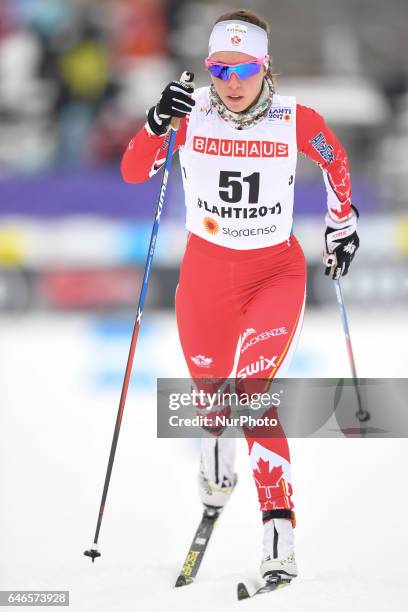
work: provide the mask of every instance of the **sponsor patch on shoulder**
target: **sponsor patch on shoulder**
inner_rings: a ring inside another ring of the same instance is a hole
[[[285,125],[290,125],[293,117],[292,108],[290,107],[274,106],[272,105],[268,112],[267,120],[271,122],[277,123]]]

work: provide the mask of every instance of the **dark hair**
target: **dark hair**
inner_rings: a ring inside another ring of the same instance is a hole
[[[269,25],[267,21],[256,15],[252,10],[248,9],[241,9],[239,10],[233,11],[226,13],[222,15],[217,19],[215,23],[232,20],[246,21],[262,28],[267,33],[269,41],[270,29]],[[269,65],[266,72],[266,76],[271,79],[275,85],[275,75],[272,71],[272,57],[270,57]]]

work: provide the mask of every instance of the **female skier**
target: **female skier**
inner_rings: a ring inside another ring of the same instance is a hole
[[[176,314],[181,345],[192,378],[246,381],[284,376],[295,351],[302,325],[305,301],[306,269],[304,254],[292,231],[294,189],[297,152],[305,154],[321,167],[327,191],[327,206],[324,255],[325,273],[335,278],[345,275],[359,245],[356,231],[358,212],[351,204],[351,189],[347,153],[319,114],[310,108],[297,104],[295,98],[276,94],[268,48],[268,24],[248,10],[239,10],[220,16],[210,34],[208,58],[204,61],[213,84],[194,90],[193,85],[173,81],[163,90],[160,100],[148,111],[146,124],[131,141],[122,159],[122,175],[126,182],[144,182],[157,172],[165,161],[171,117],[181,118],[175,148],[179,152],[185,195],[188,235],[176,296]],[[261,572],[264,579],[296,577],[293,530],[295,522],[289,449],[286,437],[265,437],[254,429],[247,438],[250,459],[264,525]],[[226,503],[236,483],[234,471],[234,439],[216,437],[202,440],[199,482],[201,499],[205,505],[220,508]]]

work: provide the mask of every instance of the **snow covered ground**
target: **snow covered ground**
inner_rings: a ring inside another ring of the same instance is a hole
[[[236,602],[235,583],[243,579],[255,585],[258,573],[262,528],[244,440],[238,441],[237,467],[240,481],[229,506],[221,517],[195,585],[177,589],[172,588],[195,530],[201,510],[197,494],[198,441],[156,439],[155,376],[186,376],[173,316],[145,313],[100,539],[102,557],[93,563],[81,554],[92,542],[132,325],[129,318],[99,318],[82,315],[59,316],[1,317],[0,322],[0,501],[0,589],[69,589],[72,609],[77,612],[190,610],[273,609],[281,611],[340,612],[352,606],[360,611],[407,610],[408,590],[407,551],[408,545],[407,443],[405,439],[291,439],[297,520],[296,549],[300,575],[290,588],[246,602]],[[408,329],[406,312],[351,312],[349,316],[359,375],[371,377],[407,377]],[[349,376],[348,362],[336,305],[327,312],[308,311],[292,374],[298,376]]]

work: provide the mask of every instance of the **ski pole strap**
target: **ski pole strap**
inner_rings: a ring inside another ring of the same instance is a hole
[[[283,518],[291,520],[294,529],[296,525],[296,519],[295,514],[292,510],[286,509],[272,509],[274,510],[262,511],[262,520],[264,524],[270,520],[276,518]]]

